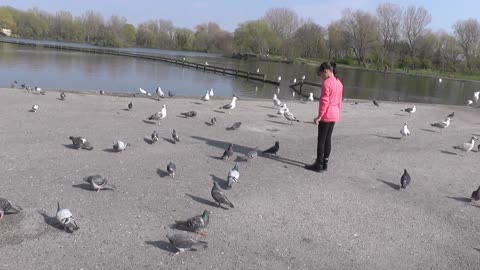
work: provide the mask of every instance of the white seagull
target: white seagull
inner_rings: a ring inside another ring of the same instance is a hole
[[[279,84],[282,78],[280,75],[277,79],[278,83],[279,81]]]
[[[209,101],[210,99],[209,91],[207,90],[205,94],[201,99],[203,101]]]
[[[31,111],[34,112],[36,112],[38,110],[39,106],[36,104],[35,103],[32,107]]]
[[[314,98],[313,93],[309,93],[308,101],[314,101]]]
[[[480,91],[476,91],[475,93],[474,91],[474,102],[477,103],[479,102],[480,92]]]
[[[164,105],[162,105],[162,108],[160,112],[157,112],[149,117],[148,120],[157,120],[158,122],[158,124],[160,124],[160,120],[165,118],[167,114],[166,110],[166,106]]]
[[[411,107],[401,110],[404,111],[410,114],[410,115],[416,112],[416,107],[414,104],[413,107]]]
[[[235,95],[232,99],[231,103],[225,105],[219,108],[220,109],[225,109],[229,111],[229,114],[231,110],[233,110],[236,106],[236,100],[238,99]]]
[[[441,129],[445,129],[450,125],[451,121],[451,119],[447,117],[444,121],[438,122],[431,124],[429,124],[433,127],[439,128]]]
[[[303,81],[307,78],[306,77],[304,74],[302,77],[302,81]]]
[[[300,122],[292,113],[288,111],[284,111],[283,116],[284,114],[284,117],[288,120],[291,125],[293,125],[294,120],[296,122]]]
[[[273,97],[273,105],[274,109],[276,107],[281,107],[282,105],[281,101],[278,99],[276,94],[274,94]]]
[[[469,152],[474,148],[475,140],[478,140],[478,138],[474,136],[472,136],[470,140],[470,142],[467,142],[457,146],[453,146],[454,149],[457,149],[463,152]]]
[[[403,127],[400,131],[400,133],[402,136],[403,137],[410,136],[410,132],[407,125],[409,124],[406,122],[405,122]]]
[[[141,88],[138,89],[141,94],[147,95],[149,93],[147,91]]]
[[[467,106],[469,106],[473,104],[473,101],[471,100],[467,100]]]
[[[214,96],[214,92],[212,87],[209,91],[209,94],[212,98]]]
[[[165,95],[161,88],[162,87],[158,87],[156,90],[156,94],[158,95],[159,99],[160,97],[163,98],[165,97]]]
[[[438,81],[440,85],[442,82],[442,78],[439,78]]]
[[[258,67],[256,72],[259,73],[260,71],[260,69]]]
[[[209,63],[207,62],[205,62],[205,66],[209,66]]]
[[[297,80],[295,77],[292,81],[293,85],[294,84],[298,81]]]
[[[277,114],[282,115],[286,112],[289,112],[289,108],[288,110],[287,105],[286,103],[283,103],[281,107],[279,109]]]

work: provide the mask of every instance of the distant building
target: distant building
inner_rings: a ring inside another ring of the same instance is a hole
[[[10,29],[2,28],[0,32],[0,35],[11,36],[11,31]]]

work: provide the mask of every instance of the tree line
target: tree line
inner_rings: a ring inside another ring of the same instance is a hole
[[[69,11],[60,11],[53,14],[35,8],[24,11],[9,7],[0,7],[0,26],[11,29],[14,35],[27,38],[60,40],[115,47],[139,47],[229,53],[235,52],[264,55],[279,55],[294,59],[299,57],[309,59],[335,59],[338,63],[351,64],[375,68],[432,69],[451,72],[466,71],[471,73],[480,69],[480,22],[474,18],[457,21],[452,27],[452,33],[442,30],[434,32],[428,26],[433,18],[423,6],[403,6],[387,2],[379,5],[373,14],[365,11],[347,9],[343,11],[340,19],[323,26],[319,25],[309,18],[301,18],[294,10],[287,8],[271,8],[259,19],[240,23],[233,33],[224,30],[216,22],[208,22],[197,25],[194,29],[176,27],[171,21],[162,19],[150,20],[136,26],[129,23],[125,17],[114,15],[106,20],[99,12],[89,11],[75,18]]]

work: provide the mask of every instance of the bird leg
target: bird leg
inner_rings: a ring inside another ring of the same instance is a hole
[[[96,192],[98,193],[100,190],[100,188],[98,188]]]
[[[196,233],[203,236],[207,236],[208,234],[208,232],[204,230],[200,230],[202,231],[195,231],[195,233]]]
[[[4,212],[2,211],[0,211],[0,219],[1,221],[4,217]]]

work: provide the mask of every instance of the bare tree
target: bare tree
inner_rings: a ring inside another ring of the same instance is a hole
[[[81,16],[81,20],[84,27],[84,29],[86,36],[86,42],[89,43],[93,41],[96,41],[99,37],[101,27],[104,26],[104,19],[101,13],[90,10],[88,11],[87,11]]]
[[[282,40],[285,40],[292,37],[296,30],[299,28],[300,24],[299,18],[297,13],[291,9],[287,8],[270,8],[265,14],[264,18],[273,32],[277,34]]]
[[[480,27],[479,22],[475,19],[471,18],[466,20],[460,21],[462,20],[456,22],[453,27],[460,46],[461,47],[466,60],[468,69],[469,69],[471,73],[471,59],[473,55],[476,48],[478,47],[480,39]]]
[[[409,6],[406,11],[403,18],[403,32],[407,41],[411,55],[415,57],[416,44],[417,40],[422,34],[426,27],[431,21],[431,17],[429,13],[425,8],[421,7]]]
[[[382,53],[381,62],[382,66],[385,57],[387,53],[392,51],[394,45],[398,42],[399,36],[400,23],[402,18],[403,10],[400,6],[392,3],[387,2],[378,6],[376,10],[377,17],[378,23],[379,31],[382,41]]]
[[[438,53],[440,68],[445,71],[446,67],[446,64],[451,63],[453,64],[458,53],[457,43],[455,37],[448,33],[444,31],[440,31],[436,34],[437,38],[436,50]]]
[[[315,23],[311,20],[306,20],[306,22],[295,32],[294,37],[294,46],[297,54],[303,57],[319,57],[323,56],[326,50],[325,37],[326,36],[325,31],[322,27]]]

